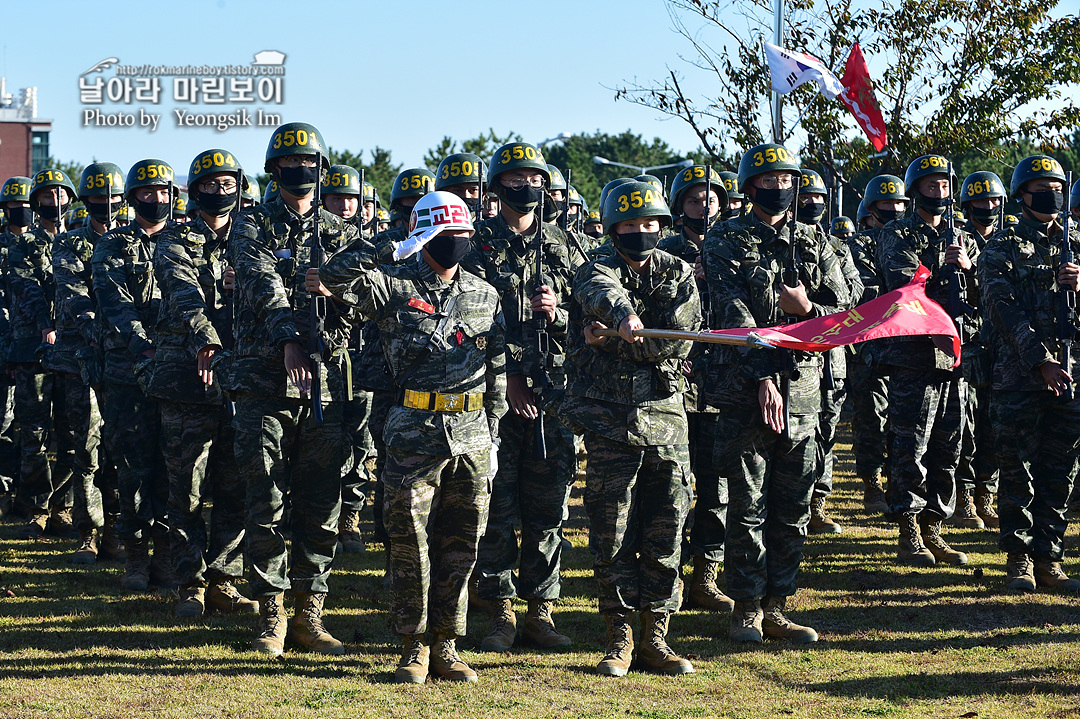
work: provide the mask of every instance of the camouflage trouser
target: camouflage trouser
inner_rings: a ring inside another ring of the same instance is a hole
[[[372,408],[372,393],[360,389],[354,391],[354,399],[345,403],[343,411],[346,436],[350,449],[348,460],[343,466],[342,487],[342,510],[360,511],[365,505],[367,494],[374,490],[374,483],[368,473],[365,464],[375,451],[372,438],[369,432],[369,425]]]
[[[234,434],[223,406],[161,400],[162,451],[169,480],[168,512],[173,564],[173,578],[179,586],[204,586],[217,580],[237,578],[243,574],[242,544],[244,535],[245,489],[233,456]],[[209,536],[203,514],[205,494],[211,501]]]
[[[383,513],[392,553],[392,630],[399,634],[418,634],[431,630],[440,634],[465,635],[469,579],[476,564],[477,548],[487,520],[491,486],[488,450],[455,457],[438,457],[389,448],[383,474],[385,506]]]
[[[84,384],[80,375],[56,371],[54,375],[54,394],[63,397],[64,417],[57,416],[55,424],[58,445],[73,446],[73,484],[74,494],[73,517],[77,529],[81,532],[103,527],[105,510],[101,491],[96,483],[99,467],[99,451],[101,440],[101,417],[93,390]],[[109,503],[114,513],[118,510],[115,494]]]
[[[989,388],[974,389],[969,386],[964,411],[961,450],[956,478],[958,489],[972,490],[977,487],[985,489],[991,493],[997,493],[998,482],[993,429],[989,414],[990,394]]]
[[[115,464],[120,501],[120,515],[117,528],[118,535],[123,539],[167,538],[169,532],[167,520],[168,482],[160,447],[160,420],[157,401],[146,396],[139,387],[105,382],[103,394],[103,435],[110,460]]]
[[[639,447],[612,440],[588,431],[583,438],[589,457],[586,474],[585,506],[590,522],[589,546],[594,560],[593,569],[598,585],[598,604],[600,613],[635,609],[675,612],[679,606],[678,586],[683,528],[692,500],[689,472],[689,453],[687,445],[674,445]]]
[[[721,439],[716,435],[720,415],[714,412],[706,413],[688,413],[691,462],[695,483],[695,500],[689,540],[692,556],[702,556],[711,561],[723,562],[724,558],[728,504],[728,479],[719,474],[714,463],[714,444]]]
[[[384,498],[382,475],[387,452],[383,436],[386,418],[389,411],[398,401],[398,391],[374,390],[372,396],[369,423],[369,431],[376,453],[374,489],[372,491],[372,498],[374,529],[374,540],[379,543],[386,544],[390,542],[386,533],[383,516]]]
[[[17,501],[21,506],[36,512],[41,512],[72,507],[71,481],[74,458],[74,447],[69,443],[61,444],[53,431],[54,414],[61,422],[65,421],[64,398],[56,393],[54,374],[41,371],[40,365],[27,363],[15,364],[15,414],[20,427],[19,441],[21,458],[20,479]],[[47,452],[53,439],[57,440],[57,462],[51,467]]]
[[[718,425],[714,456],[720,474],[729,478],[728,531],[725,554],[725,571],[728,593],[735,601],[749,601],[771,596],[780,597],[794,595],[809,519],[816,459],[815,440],[818,415],[790,415],[791,425],[786,436],[775,433],[765,425],[758,404],[741,407],[725,407]]]
[[[997,457],[1000,469],[998,508],[1000,519],[1000,548],[1007,553],[1028,553],[1039,559],[1061,561],[1067,521],[1064,516],[1071,491],[1077,476],[1080,447],[1080,397],[1069,402],[1046,391],[996,391],[992,393],[990,413],[997,438]]]
[[[234,450],[242,485],[246,483],[246,530],[245,555],[249,569],[249,580],[254,598],[268,596],[291,589],[305,593],[323,593],[328,591],[328,581],[336,547],[341,500],[341,467],[347,452],[340,402],[325,405],[323,426],[316,426],[309,402],[239,393],[236,404]],[[286,545],[283,524],[284,499],[287,493],[290,501],[291,552]]]
[[[890,506],[888,517],[895,518],[903,514],[926,512],[940,519],[949,519],[955,510],[956,488],[955,475],[959,461],[963,408],[966,401],[967,383],[962,379],[940,370],[921,370],[893,367],[890,371],[889,398],[889,480],[887,488],[887,499]]]
[[[847,384],[845,378],[834,378],[834,390],[822,389],[822,408],[818,415],[818,423],[816,433],[816,452],[813,497],[827,497],[832,494],[834,458],[833,452],[836,436],[836,430],[840,417],[842,407],[847,396]]]
[[[848,384],[851,397],[853,440],[853,449],[857,477],[863,479],[870,479],[883,472],[885,466],[889,379],[879,367],[867,366],[860,357],[848,358]]]
[[[480,597],[489,600],[506,599],[516,596],[528,600],[554,600],[560,597],[560,568],[562,548],[562,524],[576,470],[576,453],[573,433],[552,416],[545,416],[546,460],[535,459],[535,422],[508,412],[500,422],[499,468],[493,484],[487,529],[480,543],[476,572],[478,576],[477,590]],[[521,526],[520,563],[517,577],[512,573],[518,558],[518,546],[515,525]]]
[[[14,387],[10,384],[0,384],[0,392],[3,415],[0,419],[0,493],[15,492],[20,472],[19,464],[20,460],[17,434],[14,428]]]

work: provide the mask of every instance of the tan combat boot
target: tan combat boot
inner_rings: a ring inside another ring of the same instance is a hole
[[[842,534],[842,527],[826,514],[825,509],[825,497],[814,497],[811,502],[811,511],[808,529],[809,534]]]
[[[541,648],[553,648],[571,645],[572,641],[569,637],[558,632],[555,627],[551,614],[552,610],[552,602],[539,600],[528,600],[528,611],[523,621],[522,630],[522,636]]]
[[[644,610],[641,614],[641,643],[638,647],[637,658],[655,671],[671,675],[677,675],[694,673],[694,668],[689,661],[678,656],[666,642],[670,616],[667,612]]]
[[[492,608],[492,629],[480,644],[480,651],[503,652],[509,651],[513,645],[517,634],[517,627],[516,616],[513,610],[511,599],[493,600],[489,603]]]
[[[72,511],[70,508],[61,508],[51,510],[47,524],[47,532],[54,536],[62,538],[71,538],[79,536],[79,532],[76,529],[73,522]]]
[[[937,561],[957,566],[965,565],[969,562],[966,554],[951,548],[941,536],[943,522],[939,519],[928,518],[920,520],[923,539],[927,548],[933,555]]]
[[[118,537],[116,530],[117,515],[106,515],[104,527],[100,533],[98,548],[98,561],[126,561],[126,551],[124,546]]]
[[[71,563],[78,564],[92,564],[96,563],[99,549],[98,544],[98,532],[96,528],[92,528],[81,533],[80,542],[79,546],[72,554],[70,558]]]
[[[1060,562],[1048,560],[1035,559],[1033,572],[1036,585],[1055,591],[1070,593],[1080,592],[1080,580],[1070,578],[1064,571]]]
[[[296,604],[293,617],[289,623],[289,635],[294,642],[321,653],[331,655],[341,655],[345,653],[344,645],[326,630],[322,621],[322,614],[326,593],[298,593],[293,596]]]
[[[196,586],[190,585],[179,588],[179,601],[175,607],[174,614],[177,618],[191,618],[202,617],[205,611],[205,597],[206,589],[201,586]]]
[[[936,565],[935,555],[925,546],[920,530],[916,513],[911,513],[903,514],[898,522],[899,528],[898,563],[921,567],[927,567]]]
[[[792,640],[797,643],[811,643],[818,641],[818,634],[813,628],[792,623],[783,613],[786,605],[786,597],[767,597],[763,604],[763,613],[762,628],[765,635],[771,638]]]
[[[1033,564],[1030,556],[1025,553],[1009,553],[1007,557],[1006,570],[1006,589],[1021,592],[1036,592],[1036,583]]]
[[[762,630],[763,614],[759,599],[750,601],[736,601],[729,629],[729,637],[732,641],[742,643],[761,643],[763,639]]]
[[[41,538],[45,535],[45,531],[49,518],[48,512],[38,511],[33,511],[28,521],[20,530],[17,536],[18,539],[29,540],[37,539]]]
[[[720,612],[731,612],[736,604],[718,588],[719,562],[706,559],[702,554],[693,558],[693,574],[688,595],[689,605]]]
[[[231,581],[226,579],[213,583],[207,588],[205,597],[207,607],[222,613],[233,614],[259,614],[259,602],[247,598],[238,591]]]
[[[426,680],[428,675],[430,650],[422,634],[402,635],[403,643],[403,652],[393,678],[396,683],[417,684],[423,684]]]
[[[342,553],[366,553],[366,545],[361,534],[359,525],[360,515],[359,510],[343,508],[340,515],[338,540],[340,544]]]
[[[283,654],[288,625],[285,610],[283,605],[284,597],[283,593],[262,597],[260,603],[261,622],[259,635],[252,643],[253,650],[276,657]]]
[[[889,511],[889,506],[880,474],[876,474],[872,477],[866,478],[862,478],[863,486],[863,499],[864,511],[869,514],[883,514]]]
[[[439,635],[430,655],[430,670],[442,679],[457,682],[478,682],[478,674],[458,655],[455,644],[456,636],[452,635]]]
[[[978,514],[972,490],[964,488],[958,490],[956,509],[952,518],[952,523],[955,527],[974,529],[981,529],[985,528],[984,522]]]
[[[633,635],[630,620],[631,612],[604,612],[603,615],[607,629],[607,647],[605,657],[598,663],[596,670],[599,675],[620,677],[625,676],[629,670],[632,662],[634,647]]]
[[[144,538],[127,540],[126,544],[127,550],[126,554],[125,571],[120,581],[121,587],[129,591],[146,591],[149,585],[150,573],[150,560],[147,540]]]
[[[990,492],[984,487],[976,487],[975,492],[975,502],[977,514],[983,521],[986,528],[993,529],[999,529],[1000,525],[999,517],[995,509],[996,499],[996,495]]]

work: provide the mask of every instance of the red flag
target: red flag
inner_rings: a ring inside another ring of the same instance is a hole
[[[839,98],[854,116],[878,152],[881,152],[888,142],[885,125],[878,102],[875,96],[867,64],[857,41],[851,50],[845,66],[845,73],[840,83],[846,88]]]
[[[835,347],[888,337],[915,336],[938,336],[950,339],[955,368],[959,363],[961,343],[953,320],[941,306],[926,296],[925,285],[931,273],[921,264],[909,284],[849,310],[788,325],[766,329],[746,328],[710,331],[715,334],[743,337],[753,333],[773,346],[806,351],[825,351]]]

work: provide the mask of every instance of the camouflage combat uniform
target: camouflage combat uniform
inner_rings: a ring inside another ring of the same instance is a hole
[[[14,382],[5,369],[11,342],[11,300],[8,282],[8,257],[9,247],[18,237],[6,229],[0,236],[0,366],[5,371],[0,371],[0,410],[4,411],[0,419],[0,497],[5,497],[9,501],[17,486],[20,460],[18,440],[14,427]]]

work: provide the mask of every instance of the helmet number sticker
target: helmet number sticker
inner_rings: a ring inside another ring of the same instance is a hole
[[[313,146],[317,144],[315,141],[315,136],[301,129],[299,130],[289,130],[275,134],[272,146],[273,149],[280,149],[283,147],[289,147],[298,146],[302,147],[307,146],[310,141]]]
[[[617,208],[619,212],[627,212],[631,207],[638,209],[646,205],[651,205],[656,202],[656,198],[651,190],[646,190],[643,195],[640,190],[636,190],[627,195],[619,195]]]
[[[759,167],[767,163],[771,164],[779,162],[794,162],[791,154],[782,146],[776,147],[769,147],[762,151],[755,152],[753,156],[754,160],[754,166]]]
[[[88,190],[104,188],[107,186],[117,186],[122,185],[123,179],[119,173],[98,173],[86,175],[85,180],[84,189]]]
[[[21,182],[8,182],[3,185],[2,196],[25,196],[29,194],[29,185]]]
[[[140,181],[150,179],[173,180],[173,175],[172,170],[168,165],[151,164],[138,167],[136,174],[136,179]]]
[[[450,177],[470,177],[475,174],[477,169],[471,161],[467,160],[463,161],[456,161],[443,166],[443,170],[441,175],[441,179],[447,179]]]
[[[514,160],[519,160],[523,159],[543,161],[542,155],[531,145],[514,145],[511,147],[504,148],[501,152],[502,163],[506,164]]]

